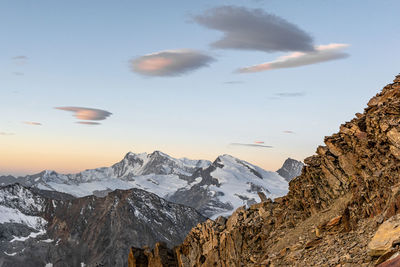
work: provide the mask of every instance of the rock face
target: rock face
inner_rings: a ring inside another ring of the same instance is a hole
[[[17,182],[30,187],[35,187],[43,190],[63,192],[78,197],[93,195],[101,197],[105,196],[110,192],[117,189],[124,189],[139,188],[155,194],[169,201],[186,205],[195,208],[206,217],[215,217],[232,213],[236,208],[244,204],[249,205],[254,203],[258,192],[263,192],[270,198],[280,197],[287,193],[289,183],[275,172],[270,172],[244,161],[228,155],[219,156],[213,163],[203,160],[190,160],[185,158],[177,159],[158,151],[149,154],[145,153],[140,154],[128,153],[123,160],[109,167],[86,170],[76,174],[62,174],[52,171],[46,171],[33,175],[15,178],[8,176],[0,176],[0,184],[11,184]]]
[[[294,178],[300,175],[301,173],[301,171],[304,165],[302,162],[289,158],[287,159],[286,159],[282,167],[278,170],[277,171],[278,174],[283,177],[289,182]]]
[[[354,119],[342,125],[339,132],[325,138],[325,146],[318,147],[315,155],[305,159],[301,175],[293,179],[289,184],[289,193],[283,197],[253,205],[249,209],[239,208],[226,220],[207,221],[192,229],[183,243],[174,249],[178,266],[351,266],[355,265],[372,266],[386,260],[389,255],[383,255],[377,258],[368,254],[368,246],[380,224],[399,212],[400,206],[400,74],[392,84],[385,86],[382,91],[370,100],[363,114],[357,113]],[[392,242],[391,254],[399,249],[397,242]],[[397,216],[391,220],[397,221]]]
[[[126,266],[128,261],[126,257],[131,245],[140,246],[154,246],[157,241],[162,241],[170,247],[180,243],[193,226],[206,219],[195,210],[185,206],[168,202],[151,193],[139,189],[121,190],[116,190],[101,198],[93,196],[78,198],[55,192],[44,192],[40,190],[27,188],[17,184],[0,187],[0,258],[1,266],[43,266],[50,262],[55,266],[79,266],[83,263],[92,266]]]

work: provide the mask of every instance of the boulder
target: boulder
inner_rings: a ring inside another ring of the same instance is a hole
[[[383,223],[378,229],[372,239],[368,245],[368,252],[370,256],[380,256],[391,250],[394,242],[400,238],[400,215],[395,215],[388,220]]]

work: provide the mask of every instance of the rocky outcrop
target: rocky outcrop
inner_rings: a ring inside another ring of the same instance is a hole
[[[253,205],[249,209],[239,208],[226,220],[207,221],[192,229],[182,244],[174,249],[180,266],[350,266],[354,265],[373,266],[387,259],[368,254],[368,245],[380,224],[400,211],[400,74],[392,84],[385,86],[382,91],[370,100],[363,114],[357,113],[354,119],[340,126],[340,132],[325,138],[325,146],[318,147],[315,155],[304,160],[305,165],[301,174],[290,182],[288,194],[283,197]]]
[[[289,158],[287,159],[286,159],[282,167],[278,170],[277,171],[278,174],[283,177],[289,182],[290,181],[301,174],[301,171],[304,165],[301,161],[294,160],[294,159]]]

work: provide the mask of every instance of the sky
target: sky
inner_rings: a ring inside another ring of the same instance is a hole
[[[323,144],[324,137],[337,132],[341,123],[351,120],[356,112],[362,112],[367,102],[400,72],[400,21],[398,17],[400,1],[339,0],[327,1],[237,0],[171,1],[85,0],[54,1],[50,0],[1,0],[0,6],[0,175],[26,175],[50,169],[63,173],[72,173],[116,163],[129,151],[136,153],[159,150],[172,156],[214,160],[218,155],[229,154],[269,170],[277,170],[288,157],[301,160],[314,154],[317,146]]]

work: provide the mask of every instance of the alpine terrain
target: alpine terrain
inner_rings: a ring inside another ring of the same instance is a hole
[[[400,74],[395,80],[369,101],[364,113],[357,113],[354,119],[340,126],[339,132],[325,138],[325,145],[317,148],[316,154],[304,160],[305,165],[301,174],[290,182],[289,191],[286,196],[273,200],[265,200],[248,208],[242,207],[236,210],[227,220],[221,217],[214,221],[208,220],[192,229],[182,244],[169,251],[168,265],[164,264],[166,252],[160,249],[152,251],[132,248],[129,258],[130,266],[377,266],[381,267],[399,266],[400,262],[400,120]]]
[[[253,204],[258,198],[257,193],[262,192],[271,198],[280,197],[287,193],[288,187],[287,181],[276,172],[266,171],[256,166],[228,155],[219,156],[214,162],[203,160],[176,159],[159,151],[150,154],[144,153],[139,154],[129,153],[119,162],[110,167],[106,167],[88,170],[75,174],[60,174],[54,171],[44,171],[38,174],[15,178],[10,176],[0,176],[0,184],[6,185],[18,182],[24,186],[37,188],[42,190],[62,192],[77,197],[81,197],[93,195],[98,196],[105,196],[110,192],[117,189],[126,189],[137,188],[153,193],[166,200],[187,205],[195,208],[205,216],[215,218],[221,215],[229,215],[232,211],[240,206]]]
[[[131,244],[153,246],[159,239],[171,247],[181,242],[192,227],[206,219],[194,209],[181,205],[168,202],[153,194],[140,189],[116,190],[103,197],[90,196],[78,198],[62,193],[25,187],[19,184],[14,184],[0,187],[0,266],[48,266],[127,266],[126,254]]]

